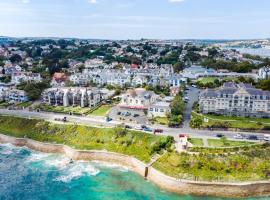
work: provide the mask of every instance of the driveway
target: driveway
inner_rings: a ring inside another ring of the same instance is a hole
[[[189,99],[188,104],[187,102],[186,106],[183,116],[183,128],[189,128],[189,124],[191,116],[192,108],[194,103],[198,101],[199,96],[199,92],[202,90],[192,87],[188,87],[189,90],[186,91],[187,94],[185,94]]]

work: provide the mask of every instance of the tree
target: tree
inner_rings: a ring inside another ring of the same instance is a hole
[[[176,62],[173,66],[174,72],[178,73],[179,72],[183,70],[185,66],[185,64],[184,63],[179,61],[180,62]]]
[[[27,82],[22,83],[16,88],[24,90],[27,94],[30,100],[35,101],[33,100],[38,100],[40,98],[41,94],[43,91],[45,89],[49,87],[49,83],[44,81],[43,82],[35,83],[25,83]]]
[[[258,85],[257,83],[257,88],[259,88],[263,90],[267,90],[270,91],[270,79],[265,79],[267,80],[263,80],[259,81]]]
[[[21,56],[17,54],[13,54],[9,59],[12,63],[17,63],[22,61],[22,57]]]
[[[185,107],[185,104],[182,99],[180,95],[177,95],[174,99],[171,105],[171,111],[172,115],[182,115],[183,112]]]
[[[190,127],[193,128],[200,128],[202,126],[203,122],[204,121],[200,118],[194,117],[196,118],[192,118],[190,122]]]

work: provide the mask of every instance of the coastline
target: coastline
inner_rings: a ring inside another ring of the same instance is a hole
[[[31,139],[21,138],[17,138],[1,134],[0,135],[0,143],[10,143],[16,146],[25,146],[31,149],[42,152],[47,153],[57,153],[66,155],[66,156],[75,160],[103,161],[107,162],[121,165],[126,167],[144,177],[146,168],[147,168],[147,179],[155,184],[161,188],[167,191],[183,195],[187,194],[199,196],[229,197],[238,198],[269,196],[270,194],[270,181],[244,182],[240,183],[236,183],[200,182],[184,180],[177,180],[176,178],[170,177],[160,172],[152,167],[133,157],[117,153],[110,152],[106,151],[84,150],[76,150],[68,146],[59,144],[45,143],[36,141]]]

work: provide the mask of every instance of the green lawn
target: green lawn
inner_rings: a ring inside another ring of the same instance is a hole
[[[55,142],[59,144],[65,144],[77,149],[88,150],[102,150],[104,149],[113,152],[134,156],[140,160],[147,162],[149,162],[152,154],[165,148],[166,144],[168,144],[168,138],[164,136],[156,136],[141,132],[135,131],[125,131],[120,128],[96,128],[79,125],[67,125],[56,124],[40,120],[32,120],[20,118],[1,116],[0,114],[0,133],[22,138],[26,136],[32,139],[43,142]]]
[[[11,104],[5,101],[1,101],[3,102],[0,102],[0,106],[3,107],[7,107],[11,105],[14,105],[12,104]]]
[[[200,84],[214,83],[215,80],[219,78],[213,77],[204,77],[197,80],[199,81],[196,81],[202,83]]]
[[[153,167],[162,172],[168,175],[176,178],[183,179],[206,181],[216,181],[237,182],[246,181],[269,180],[270,178],[269,174],[270,170],[270,144],[262,146],[256,148],[252,148],[238,154],[210,154],[206,153],[196,154],[179,153],[173,152],[169,152],[165,154],[153,164]]]
[[[253,142],[241,141],[234,141],[228,140],[224,143],[221,139],[208,139],[208,143],[210,147],[228,147],[241,146],[245,146],[254,144]]]
[[[79,107],[75,107],[69,106],[71,107],[57,106],[43,105],[39,105],[37,106],[36,107],[36,108],[40,108],[40,109],[48,112],[65,113],[67,114],[71,112],[71,113],[80,115],[82,114],[86,114],[91,111],[91,108],[82,108],[78,106]]]
[[[101,105],[100,107],[95,110],[91,113],[90,114],[90,115],[101,116],[106,116],[106,115],[108,112],[112,107],[111,105]]]
[[[266,126],[270,126],[270,119],[258,118],[252,118],[236,117],[232,117],[213,115],[200,115],[196,113],[192,113],[192,117],[199,118],[201,118],[203,121],[202,127],[209,127],[224,123],[228,123],[226,124],[229,125],[229,128],[248,129],[253,130],[263,129]],[[203,119],[208,119],[208,122],[207,122]]]
[[[199,138],[189,138],[188,141],[194,146],[198,146],[202,147],[203,145],[203,140]]]
[[[154,123],[162,125],[168,125],[169,122],[167,117],[155,117],[153,120]]]
[[[22,102],[24,103],[20,103],[16,104],[16,107],[22,107],[26,108],[32,105],[32,102]]]

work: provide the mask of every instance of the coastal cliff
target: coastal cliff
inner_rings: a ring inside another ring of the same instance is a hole
[[[207,182],[202,182],[183,180],[179,180],[172,177],[167,176],[133,157],[121,154],[111,152],[103,151],[91,151],[76,150],[72,148],[65,145],[58,144],[44,143],[24,138],[17,138],[5,135],[0,134],[0,143],[10,143],[17,146],[25,146],[31,149],[42,152],[49,153],[54,153],[65,154],[66,156],[75,160],[104,161],[122,165],[127,167],[131,170],[141,175],[141,176],[145,176],[146,168],[148,173],[146,178],[162,188],[168,191],[180,194],[189,194],[201,196],[235,197],[239,197],[266,196],[270,196],[270,181],[245,182],[241,183],[229,183]]]

